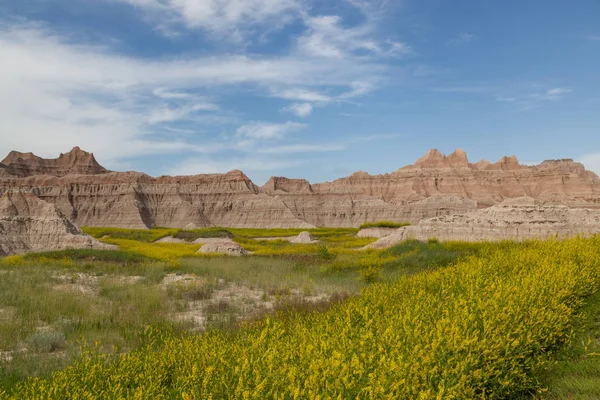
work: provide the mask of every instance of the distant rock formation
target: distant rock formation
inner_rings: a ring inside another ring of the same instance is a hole
[[[242,248],[239,244],[232,241],[218,241],[212,242],[206,244],[201,247],[198,253],[211,254],[217,254],[235,256],[242,256],[248,254],[246,250]]]
[[[314,238],[310,232],[306,231],[302,232],[297,236],[290,239],[290,243],[301,244],[309,244],[316,243],[319,241]]]
[[[600,234],[600,209],[582,209],[570,208],[564,205],[546,204],[529,197],[523,197],[514,199],[508,199],[498,205],[458,215],[448,215],[422,220],[419,224],[400,228],[390,235],[382,238],[366,247],[369,248],[385,248],[409,239],[426,240],[433,238],[443,241],[472,241],[523,240],[528,239],[554,237],[564,238],[579,235],[587,236],[596,234]]]
[[[131,228],[147,228],[157,226],[180,228],[219,226],[246,228],[296,228],[309,229],[317,226],[340,227],[357,227],[363,223],[383,220],[417,223],[423,218],[465,213],[497,204],[507,199],[527,196],[543,201],[578,208],[600,208],[600,178],[581,164],[569,159],[546,161],[536,166],[524,166],[513,156],[503,158],[494,164],[484,160],[471,164],[465,152],[459,149],[447,156],[433,149],[415,163],[388,174],[376,175],[361,172],[330,182],[312,184],[305,180],[274,177],[261,187],[256,186],[242,171],[234,170],[227,173],[153,178],[140,172],[110,172],[98,164],[92,154],[76,148],[54,160],[46,160],[30,154],[12,152],[0,165],[0,193],[13,189],[29,191],[55,205],[66,216],[80,226],[107,226]]]
[[[0,198],[0,252],[1,256],[37,251],[44,251],[77,248],[107,249],[115,247],[100,242],[90,236],[85,234],[72,222],[59,213],[55,206],[41,200],[36,196],[30,193],[14,192],[6,192]]]
[[[356,235],[356,237],[363,238],[380,238],[388,236],[396,232],[398,228],[375,227],[365,228],[360,230]]]
[[[4,166],[10,174],[20,177],[26,177],[36,175],[42,175],[63,176],[71,174],[80,174],[91,175],[109,172],[97,162],[93,154],[83,151],[78,147],[74,147],[71,151],[65,154],[61,154],[57,159],[44,159],[31,153],[23,153],[15,151],[11,151],[5,159],[0,164]]]

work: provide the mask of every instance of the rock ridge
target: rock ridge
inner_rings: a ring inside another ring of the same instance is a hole
[[[360,172],[329,182],[311,184],[308,180],[273,176],[260,188],[243,171],[235,170],[222,174],[152,177],[140,172],[111,172],[99,165],[91,153],[76,148],[54,160],[43,159],[32,154],[11,152],[0,165],[0,194],[12,189],[29,191],[43,200],[55,205],[60,212],[80,226],[110,226],[132,228],[147,228],[158,226],[183,228],[187,226],[205,227],[216,226],[251,228],[308,228],[316,226],[343,227],[357,227],[363,223],[384,220],[417,223],[422,219],[464,213],[496,205],[507,199],[527,196],[548,203],[561,204],[576,208],[600,208],[600,178],[581,164],[570,159],[549,160],[535,166],[521,165],[515,156],[505,157],[494,163],[483,160],[472,164],[463,150],[459,149],[446,156],[434,148],[415,163],[386,174],[376,175]]]
[[[100,242],[90,236],[83,233],[73,222],[66,218],[57,210],[55,206],[40,199],[32,193],[11,190],[4,193],[0,198],[0,252],[1,256],[37,251],[61,250],[72,248],[83,248],[106,249],[115,247]]]

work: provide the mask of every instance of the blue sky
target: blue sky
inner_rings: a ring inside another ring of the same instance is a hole
[[[432,147],[447,153],[462,147],[473,162],[483,158],[495,161],[505,155],[516,155],[522,162],[534,163],[553,158],[574,158],[600,173],[600,3],[596,0],[563,1],[393,0],[0,0],[0,154],[16,149],[52,158],[76,145],[95,153],[101,163],[114,170],[140,170],[152,175],[209,173],[241,169],[260,185],[271,175],[307,178],[314,182],[336,179],[358,170],[384,174],[414,161]]]

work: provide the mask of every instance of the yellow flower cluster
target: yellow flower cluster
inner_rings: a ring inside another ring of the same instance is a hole
[[[574,315],[585,297],[600,288],[600,237],[588,239],[577,238],[565,241],[526,242],[521,244],[483,245],[480,252],[451,266],[386,283],[371,285],[361,295],[322,313],[291,313],[249,324],[235,333],[211,332],[203,335],[178,338],[161,330],[147,329],[144,347],[125,355],[113,356],[86,353],[73,365],[47,378],[38,378],[18,386],[12,394],[0,394],[0,398],[72,399],[208,399],[213,398],[272,399],[437,399],[513,398],[542,389],[534,374],[544,361],[546,352],[569,339]]]
[[[185,257],[195,256],[201,245],[197,245],[184,243],[148,243],[127,239],[103,239],[105,243],[113,244],[119,246],[120,250],[141,255],[158,260],[167,261],[175,261]]]

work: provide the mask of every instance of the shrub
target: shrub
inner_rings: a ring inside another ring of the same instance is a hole
[[[29,349],[35,352],[40,352],[47,353],[65,349],[66,348],[65,335],[61,332],[56,331],[52,330],[46,330],[35,333],[27,339],[27,344]]]

